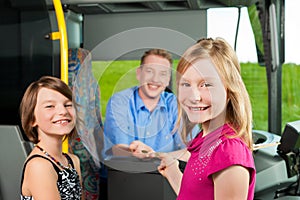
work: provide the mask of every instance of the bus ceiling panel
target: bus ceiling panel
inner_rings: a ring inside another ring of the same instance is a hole
[[[166,0],[162,1],[110,1],[84,1],[78,2],[74,4],[74,2],[69,3],[67,0],[61,2],[68,4],[69,9],[74,11],[74,12],[86,14],[94,14],[117,13],[121,13],[144,12],[167,11],[171,11],[186,10],[191,9],[187,1],[183,0],[177,1],[170,1]]]
[[[21,0],[6,0],[9,1],[13,9],[14,8],[22,10],[37,10],[44,9],[46,8],[46,4],[45,0],[25,0],[27,1]]]
[[[213,0],[216,1],[226,6],[233,7],[240,7],[247,6],[247,7],[252,5],[260,1],[261,0]]]
[[[143,0],[62,0],[62,4],[66,5],[69,9],[77,13],[90,14],[120,13],[141,12],[148,12],[169,11],[192,10],[206,9],[211,8],[220,7],[249,6],[257,2],[259,0],[196,0]]]

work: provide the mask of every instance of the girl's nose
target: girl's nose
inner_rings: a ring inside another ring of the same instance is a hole
[[[59,114],[64,115],[68,113],[68,112],[67,108],[63,105],[59,105],[57,108]]]
[[[201,101],[201,93],[198,88],[194,88],[193,87],[192,92],[191,98],[192,102],[197,102]]]

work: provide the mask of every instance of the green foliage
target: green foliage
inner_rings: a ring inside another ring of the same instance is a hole
[[[283,123],[282,122],[283,128],[286,122],[292,122],[290,121],[300,120],[300,78],[299,80],[300,74],[300,67],[299,65],[291,64],[286,64],[288,65],[283,65],[282,72],[282,103],[282,115]]]
[[[251,25],[255,39],[256,43],[256,46],[261,53],[264,54],[263,40],[262,31],[262,27],[258,16],[258,12],[256,7],[257,6],[253,5],[249,7],[248,8],[248,12]]]
[[[253,113],[253,129],[266,130],[268,129],[268,96],[267,85],[266,72],[265,67],[262,67],[255,63],[242,63],[241,66],[242,77],[246,86],[248,92],[250,97]]]
[[[130,87],[134,86],[138,84],[136,77],[136,69],[139,65],[140,61],[136,60],[131,61],[119,61],[107,62],[97,61],[92,63],[92,67],[94,75],[99,84],[101,93],[101,111],[104,120],[106,109],[106,105],[109,99],[114,93]]]
[[[101,106],[103,119],[105,118],[106,104],[111,95],[116,92],[138,84],[138,82],[135,75],[136,69],[139,65],[139,61],[135,60],[133,61],[95,62],[93,62],[93,72],[101,88]],[[265,67],[262,67],[256,63],[241,63],[242,72],[242,76],[250,96],[253,113],[253,129],[268,130],[268,94],[266,72]],[[282,128],[284,128],[286,123],[291,121],[300,120],[300,78],[300,66],[292,64],[285,64],[282,68]],[[173,70],[173,90],[175,93],[175,70]],[[176,60],[173,65],[174,69],[176,68],[178,60]]]

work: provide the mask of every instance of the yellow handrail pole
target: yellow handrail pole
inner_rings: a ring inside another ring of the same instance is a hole
[[[60,53],[61,57],[60,61],[61,65],[61,71],[60,69],[61,75],[61,80],[68,84],[68,47],[67,34],[65,20],[61,2],[60,0],[53,0],[53,2],[55,10],[58,26],[59,31],[60,47]],[[68,139],[64,140],[62,147],[63,152],[68,152]]]

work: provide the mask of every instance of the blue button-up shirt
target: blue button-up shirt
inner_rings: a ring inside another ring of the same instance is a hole
[[[140,97],[138,93],[138,86],[130,88],[117,93],[112,96],[109,101],[106,108],[106,113],[104,127],[105,144],[104,145],[104,152],[108,153],[112,146],[119,144],[125,144],[129,145],[133,140],[139,140],[149,146],[155,151],[164,152],[168,152],[180,149],[185,147],[180,135],[177,131],[175,133],[173,130],[176,123],[178,110],[177,105],[176,97],[173,93],[163,92],[160,96],[158,104],[152,112],[148,110]]]

